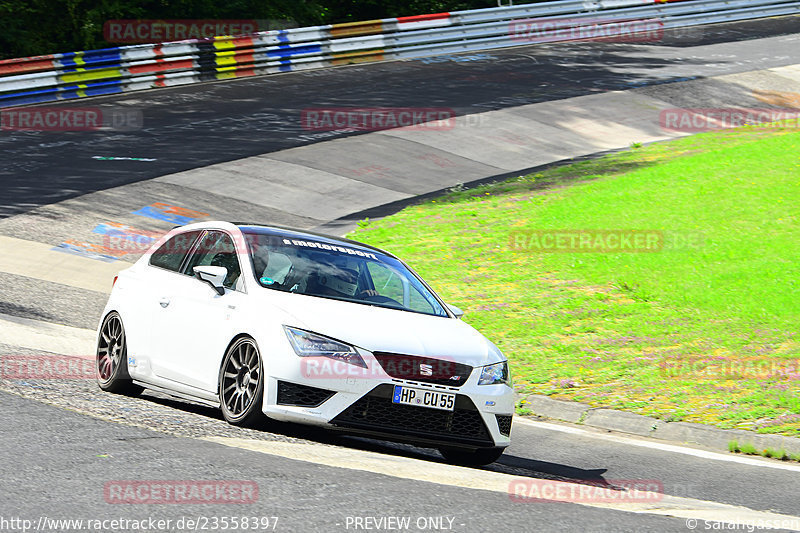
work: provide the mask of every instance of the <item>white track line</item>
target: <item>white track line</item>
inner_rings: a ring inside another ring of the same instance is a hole
[[[634,438],[611,433],[601,433],[573,427],[531,420],[515,417],[514,424],[523,424],[535,428],[566,433],[623,444],[655,449],[663,451],[683,454],[705,459],[730,462],[759,467],[792,471],[800,473],[800,465],[787,464],[772,460],[762,459],[695,449],[676,445]]]
[[[512,486],[522,480],[531,480],[539,486],[543,495],[545,485],[552,491],[561,490],[568,494],[583,486],[575,483],[520,477],[502,473],[456,466],[417,459],[339,447],[221,437],[211,437],[204,439],[215,443],[285,458],[340,468],[363,471],[400,478],[470,489],[485,490],[508,494]],[[636,499],[605,501],[586,499],[572,501],[561,499],[579,505],[638,514],[648,514],[736,525],[739,530],[754,524],[780,524],[781,529],[800,531],[800,517],[752,510],[744,507],[650,492],[640,491]],[[536,505],[536,501],[516,503],[518,505]]]

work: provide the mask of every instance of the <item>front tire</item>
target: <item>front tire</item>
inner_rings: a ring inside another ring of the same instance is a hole
[[[233,425],[240,426],[252,425],[263,419],[262,409],[264,386],[263,362],[254,340],[248,337],[243,337],[235,342],[227,351],[221,367],[219,379],[219,395],[222,414],[226,421]]]
[[[490,464],[498,460],[505,450],[505,448],[481,448],[474,450],[467,450],[455,448],[449,448],[443,447],[439,449],[441,455],[450,463],[465,466],[482,466]]]
[[[124,327],[118,313],[112,312],[105,319],[100,329],[96,354],[97,381],[100,388],[105,391],[120,394],[135,395],[142,392],[143,388],[132,383],[127,366],[127,345]]]

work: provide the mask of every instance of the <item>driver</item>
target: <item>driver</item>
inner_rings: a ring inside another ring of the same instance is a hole
[[[258,246],[252,253],[254,270],[257,277],[263,283],[262,279],[266,272],[269,262],[269,252],[266,246]]]
[[[266,246],[260,246],[256,248],[254,247],[252,255],[253,261],[254,271],[261,285],[283,290],[287,287],[283,284],[288,281],[284,278],[281,282],[269,276],[275,276],[269,272],[270,252]],[[280,257],[281,253],[276,255]]]
[[[362,299],[378,295],[378,291],[369,289],[358,291],[358,271],[351,269],[327,261],[320,265],[316,277],[317,293],[321,295],[348,298],[357,298]]]

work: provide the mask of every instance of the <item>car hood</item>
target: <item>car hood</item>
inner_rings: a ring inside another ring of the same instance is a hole
[[[269,301],[288,315],[286,324],[327,336],[373,352],[385,352],[441,358],[467,364],[474,367],[495,363],[506,359],[501,352],[480,333],[460,319],[433,316],[398,310],[295,294],[269,291]]]

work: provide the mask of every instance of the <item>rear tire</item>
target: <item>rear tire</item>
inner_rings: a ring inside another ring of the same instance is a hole
[[[468,450],[443,447],[439,449],[441,454],[449,463],[464,466],[482,466],[490,464],[499,459],[505,450],[505,448],[481,448],[474,450]]]
[[[114,393],[130,395],[137,395],[144,390],[141,386],[133,384],[128,371],[127,362],[127,345],[124,327],[118,313],[112,312],[105,319],[100,329],[96,354],[97,381],[100,388],[105,391]]]
[[[264,416],[261,410],[263,402],[264,384],[263,362],[254,340],[248,337],[243,337],[234,342],[226,353],[220,370],[219,381],[219,396],[221,409],[223,416],[228,423],[238,426],[249,426],[264,420]]]

